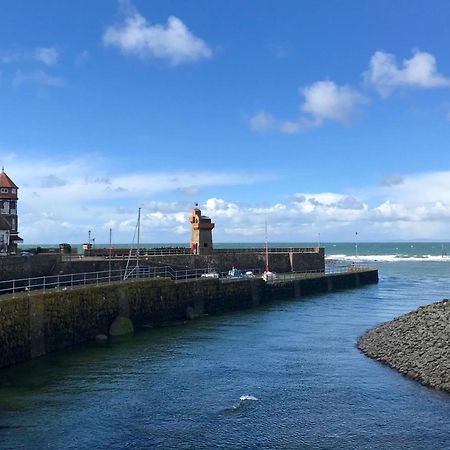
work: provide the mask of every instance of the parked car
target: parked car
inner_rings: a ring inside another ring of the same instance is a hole
[[[203,278],[219,278],[219,274],[216,272],[207,272],[209,273],[205,273],[200,276]]]

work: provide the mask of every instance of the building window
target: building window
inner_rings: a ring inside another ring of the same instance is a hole
[[[16,203],[15,201],[11,201],[10,204],[10,209],[16,209]]]
[[[8,189],[6,188],[1,188],[0,192],[3,193],[8,193]]]
[[[14,195],[16,192],[16,188],[12,188],[11,191]]]

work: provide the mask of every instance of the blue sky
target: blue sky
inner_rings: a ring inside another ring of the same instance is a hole
[[[319,232],[322,241],[352,241],[356,231],[362,241],[431,239],[450,240],[450,52],[449,2],[400,1],[257,1],[147,1],[79,0],[75,2],[2,0],[0,22],[0,160],[9,176],[20,186],[19,217],[21,234],[26,243],[84,242],[90,229],[98,242],[107,242],[111,227],[116,242],[128,242],[132,238],[138,207],[142,208],[142,240],[149,242],[188,242],[190,234],[187,218],[195,201],[216,223],[214,239],[221,242],[262,241],[267,219],[271,241],[316,242]]]

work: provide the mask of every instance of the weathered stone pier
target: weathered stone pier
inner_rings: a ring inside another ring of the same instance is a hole
[[[5,367],[43,355],[55,350],[65,348],[95,339],[99,334],[106,335],[113,321],[119,316],[128,317],[136,327],[171,321],[181,321],[203,315],[254,307],[274,300],[291,299],[343,289],[350,289],[378,282],[378,272],[374,269],[359,269],[340,273],[310,275],[268,285],[261,278],[221,279],[200,278],[195,280],[175,281],[164,278],[125,281],[95,286],[75,287],[65,290],[23,292],[14,297],[6,295],[0,297],[0,367]]]

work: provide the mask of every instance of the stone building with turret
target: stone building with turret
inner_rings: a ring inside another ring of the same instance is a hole
[[[201,214],[201,211],[196,203],[196,207],[193,209],[189,220],[192,226],[191,245],[191,250],[193,254],[198,255],[212,254],[213,252],[212,230],[215,225],[210,218]]]
[[[17,212],[18,188],[15,184],[4,171],[3,168],[0,177],[0,254],[15,254],[17,251],[17,244],[24,240],[18,236],[18,217]]]

